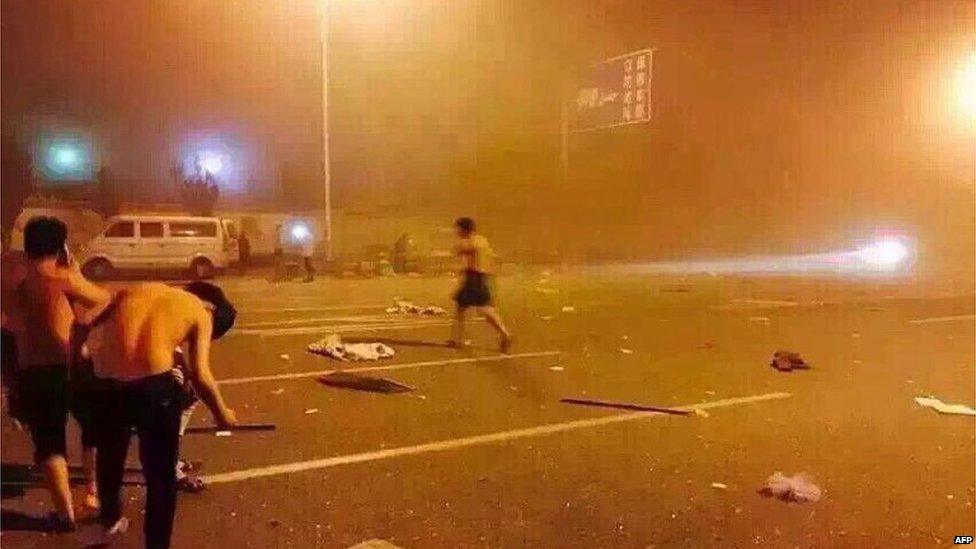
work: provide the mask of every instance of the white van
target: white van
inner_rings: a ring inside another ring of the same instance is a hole
[[[227,268],[238,256],[236,228],[228,221],[215,217],[166,216],[156,215],[119,215],[109,219],[106,228],[81,249],[79,254],[83,273],[92,279],[105,279],[122,270],[171,270],[188,271],[191,277],[199,279],[212,277],[216,271]]]

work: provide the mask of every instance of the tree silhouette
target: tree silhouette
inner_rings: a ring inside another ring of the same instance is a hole
[[[209,216],[213,215],[216,203],[219,196],[219,189],[216,179],[213,174],[203,169],[198,165],[194,173],[184,177],[180,186],[180,196],[185,208],[191,215],[200,216]]]

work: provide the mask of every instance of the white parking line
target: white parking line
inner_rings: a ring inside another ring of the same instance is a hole
[[[655,412],[636,412],[631,413],[598,417],[593,419],[577,420],[543,425],[535,427],[503,431],[482,435],[437,441],[429,443],[341,456],[234,471],[203,476],[204,482],[210,484],[227,483],[359,463],[495,443],[570,431],[585,428],[596,427],[642,419],[658,418],[671,416]],[[726,399],[678,407],[688,411],[713,409],[771,400],[790,398],[790,393],[770,393],[744,397]]]
[[[294,307],[270,308],[262,308],[250,309],[245,307],[239,308],[239,312],[243,314],[276,313],[309,312],[343,311],[351,310],[384,309],[390,305],[343,305],[341,306]]]
[[[405,320],[403,317],[398,317],[390,315],[361,315],[359,316],[337,317],[317,317],[257,322],[249,323],[237,326],[238,329],[247,329],[265,327],[282,327],[292,325],[296,325],[327,322],[361,322],[365,323],[382,322],[401,322]]]
[[[547,357],[561,355],[560,351],[541,351],[539,352],[532,352],[453,359],[382,365],[342,369],[343,372],[352,373],[406,369],[434,366],[501,361],[510,359],[525,358]],[[232,385],[256,382],[298,379],[326,375],[340,371],[335,369],[317,371],[248,377],[219,380],[217,384],[226,385]]]
[[[965,315],[957,315],[953,316],[937,317],[918,319],[910,320],[909,323],[914,324],[923,324],[947,322],[965,320],[971,320],[976,319],[976,314],[969,314]]]
[[[450,325],[451,321],[412,321],[406,322],[379,324],[331,325],[324,325],[287,328],[266,328],[233,330],[230,334],[240,336],[251,335],[266,336],[264,337],[331,333],[343,333],[357,331],[367,332],[408,329],[417,327],[440,326]]]

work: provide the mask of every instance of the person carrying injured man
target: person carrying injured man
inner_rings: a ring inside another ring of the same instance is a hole
[[[98,455],[97,464],[98,493],[101,500],[101,530],[87,541],[94,544],[111,542],[112,537],[126,532],[129,523],[122,515],[120,493],[129,441],[133,427],[139,437],[140,455],[147,486],[144,534],[146,548],[166,548],[170,545],[176,501],[179,442],[185,397],[175,370],[174,349],[181,348],[186,360],[185,376],[191,381],[200,398],[211,411],[219,428],[230,428],[237,423],[235,413],[225,404],[210,368],[210,344],[233,327],[236,311],[219,288],[206,282],[194,282],[182,289],[153,282],[124,288],[116,295],[110,308],[93,323],[86,341],[101,394],[95,413]]]
[[[465,312],[472,307],[479,311],[499,334],[501,351],[508,353],[512,344],[512,337],[493,305],[493,300],[489,286],[489,280],[492,276],[491,263],[493,253],[487,239],[476,232],[475,222],[470,218],[462,217],[455,221],[455,228],[458,238],[456,253],[461,262],[459,273],[461,277],[461,284],[454,297],[457,306],[452,338],[449,345],[459,348],[465,344],[463,339]]]

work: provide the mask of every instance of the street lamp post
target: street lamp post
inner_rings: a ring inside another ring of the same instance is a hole
[[[333,242],[331,196],[330,161],[330,155],[328,91],[329,82],[328,61],[329,15],[329,0],[323,0],[321,4],[320,33],[322,57],[322,90],[323,156],[323,182],[325,197],[325,252],[327,261],[333,258]]]

